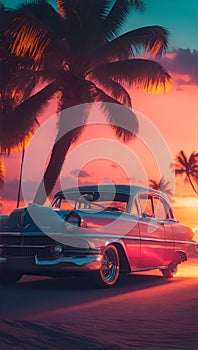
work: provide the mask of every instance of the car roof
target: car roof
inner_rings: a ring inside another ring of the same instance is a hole
[[[115,192],[120,194],[131,195],[135,195],[140,192],[155,193],[162,196],[163,197],[167,200],[167,198],[165,194],[159,191],[152,189],[144,187],[138,186],[133,186],[121,184],[117,184],[115,185],[91,185],[75,187],[65,189],[56,193],[54,197],[60,197],[64,198],[70,193],[83,193],[81,194],[88,192]]]

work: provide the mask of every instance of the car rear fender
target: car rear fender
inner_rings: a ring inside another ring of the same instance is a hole
[[[181,263],[182,262],[187,261],[187,256],[185,252],[181,250],[177,250],[179,251],[176,251],[171,262],[171,264],[176,265]]]
[[[131,271],[130,265],[128,260],[127,255],[125,251],[125,249],[121,241],[114,241],[106,243],[106,245],[110,245],[108,244],[114,245],[117,249],[119,254],[120,262],[120,273],[130,273]]]

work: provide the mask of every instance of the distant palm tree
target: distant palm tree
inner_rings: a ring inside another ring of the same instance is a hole
[[[33,132],[36,117],[54,93],[58,93],[59,106],[58,111],[77,105],[92,102],[110,102],[123,104],[131,109],[131,98],[126,89],[127,85],[140,87],[147,91],[160,88],[164,88],[171,78],[166,70],[158,63],[150,59],[135,58],[136,54],[150,53],[155,57],[160,56],[167,47],[168,31],[161,26],[149,26],[133,30],[121,35],[121,31],[131,10],[144,10],[144,3],[140,0],[118,0],[114,1],[104,0],[57,0],[58,12],[46,0],[38,0],[28,3],[21,4],[17,10],[6,10],[2,8],[2,20],[0,26],[1,35],[0,43],[4,57],[8,51],[8,58],[13,59],[14,77],[12,81],[16,81],[16,86],[9,89],[11,95],[19,89],[19,101],[3,114],[5,123],[12,125],[13,131],[17,128],[16,136],[14,142],[9,137],[9,133],[6,128],[8,144],[4,141],[1,147],[5,151],[17,143],[23,143],[24,137]],[[34,201],[41,204],[51,192],[60,173],[67,152],[73,142],[77,140],[82,131],[88,116],[86,109],[79,119],[79,126],[62,137],[62,130],[69,121],[64,119],[64,113],[59,114],[57,138],[51,153],[51,157]],[[106,110],[106,114],[117,136],[126,141],[130,140],[138,131],[138,124],[135,116],[131,113],[131,131],[116,126],[116,117],[110,110]],[[40,84],[42,81],[45,85],[42,89]],[[24,83],[24,90],[20,89]],[[35,86],[38,92],[34,93]]]
[[[4,165],[2,161],[0,161],[0,187],[3,186],[5,177],[5,169]]]
[[[4,184],[5,174],[5,168],[3,162],[0,161],[0,186],[1,188]],[[0,198],[0,215],[2,212],[2,207],[3,207],[1,195]]]
[[[176,157],[174,166],[175,168],[175,174],[178,175],[184,175],[185,177],[185,182],[189,182],[195,193],[198,195],[198,153],[194,152],[193,151],[188,159],[187,155],[183,152],[185,151],[181,150]]]
[[[166,194],[168,197],[173,195],[172,191],[171,190],[169,187],[170,183],[168,180],[167,182],[163,176],[159,181],[158,181],[151,179],[149,181],[149,187],[156,190],[160,191]]]

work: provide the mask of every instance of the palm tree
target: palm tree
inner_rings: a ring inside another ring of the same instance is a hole
[[[0,186],[1,188],[4,184],[5,174],[5,169],[4,165],[2,161],[0,161]],[[0,215],[2,212],[2,207],[3,207],[2,203],[1,199],[2,201],[1,195],[0,198]]]
[[[104,0],[57,0],[57,10],[45,0],[38,0],[30,3],[21,4],[17,10],[4,11],[1,27],[3,54],[8,51],[8,56],[17,61],[20,67],[19,85],[24,83],[25,94],[21,92],[19,103],[13,106],[7,120],[20,120],[20,128],[23,123],[23,132],[18,139],[19,143],[34,129],[36,117],[52,96],[57,91],[59,117],[57,138],[52,150],[49,162],[35,198],[35,202],[42,204],[51,192],[59,175],[66,155],[72,143],[77,140],[83,129],[88,116],[86,108],[79,119],[80,127],[76,127],[65,135],[62,131],[70,121],[65,120],[63,110],[70,107],[91,102],[110,102],[132,107],[131,98],[126,87],[137,86],[147,91],[160,88],[164,89],[169,82],[170,77],[166,70],[157,62],[151,59],[135,58],[136,54],[139,55],[145,52],[155,57],[159,57],[167,47],[168,31],[161,26],[151,26],[139,28],[120,35],[121,30],[131,10],[144,10],[144,3],[140,0],[118,0],[114,1]],[[137,133],[138,125],[135,115],[131,112],[130,131],[116,126],[116,118],[106,104],[106,115],[117,136],[125,141],[129,140]],[[42,81],[45,85],[36,94],[32,92]],[[1,149],[6,150],[10,145],[4,144]],[[18,70],[15,68],[15,81]]]
[[[160,191],[166,194],[168,197],[173,195],[172,191],[169,187],[170,183],[169,181],[166,181],[164,177],[160,177],[162,178],[158,181],[151,179],[149,181],[149,187],[156,190]]]
[[[4,184],[5,174],[5,169],[4,165],[2,161],[0,161],[0,186],[1,188]]]
[[[33,132],[35,127],[38,123],[36,116],[42,110],[43,106],[48,100],[54,92],[53,84],[49,84],[38,93],[33,94],[33,91],[41,81],[41,76],[40,72],[34,69],[33,60],[15,55],[10,52],[9,48],[12,42],[10,37],[11,33],[11,29],[9,26],[14,20],[14,10],[7,10],[3,4],[0,4],[0,70],[1,72],[0,87],[0,155],[9,155],[12,149],[17,147],[22,148]]]
[[[185,177],[185,182],[189,182],[195,193],[198,195],[198,153],[194,152],[192,152],[188,159],[187,155],[183,152],[185,151],[181,150],[176,157],[174,166],[175,168],[175,174],[178,175],[184,175]],[[196,187],[195,188],[194,181],[196,185]]]

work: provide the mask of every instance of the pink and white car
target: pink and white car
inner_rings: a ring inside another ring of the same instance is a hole
[[[111,286],[115,284],[120,274],[157,269],[161,271],[164,276],[170,278],[176,274],[178,265],[187,260],[188,245],[195,244],[192,240],[193,234],[191,229],[180,224],[175,218],[168,200],[166,196],[160,192],[147,188],[125,185],[104,185],[102,186],[85,186],[63,190],[57,193],[50,207],[33,205],[23,208],[16,209],[8,216],[3,216],[1,220],[0,247],[0,283],[10,283],[17,282],[24,274],[58,276],[67,274],[68,272],[89,273],[93,281],[100,287]]]

